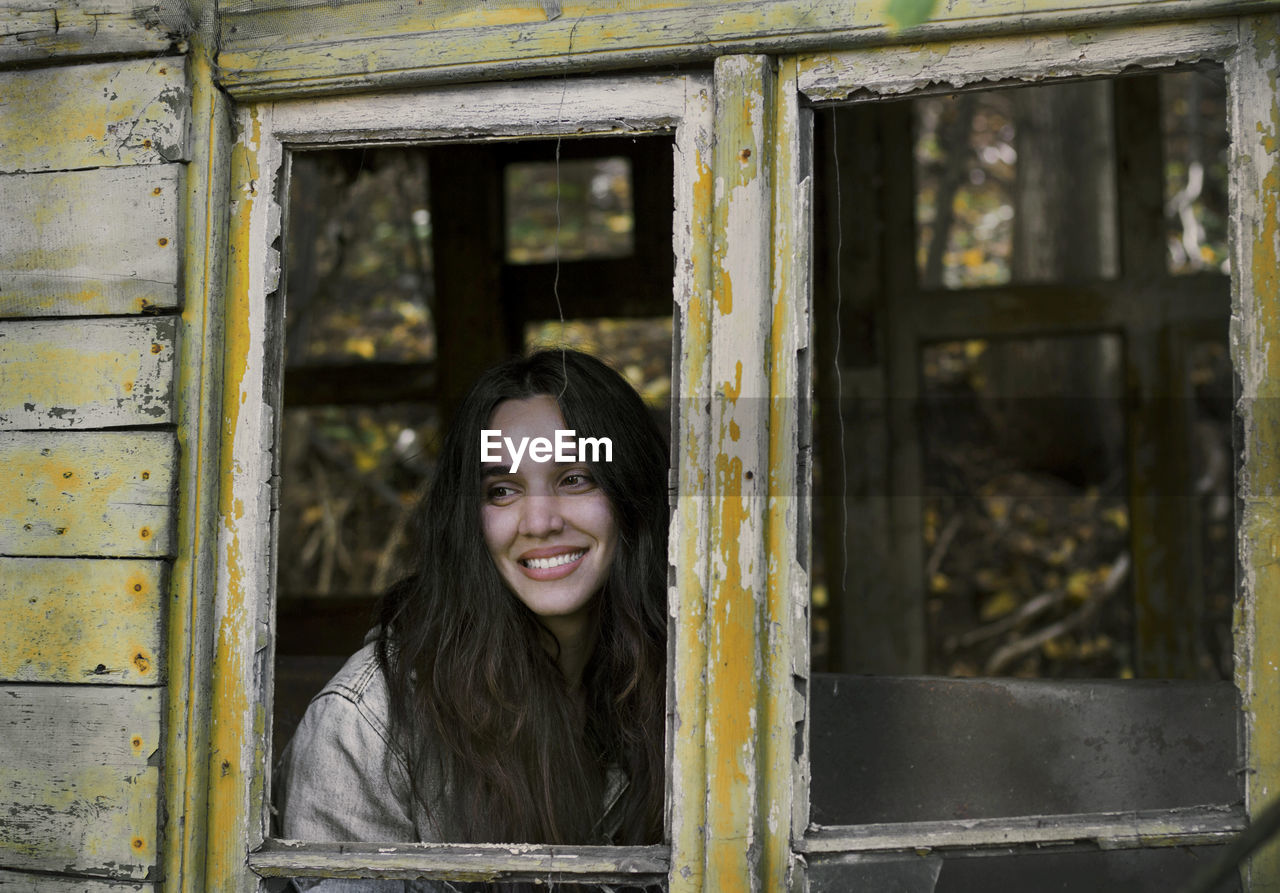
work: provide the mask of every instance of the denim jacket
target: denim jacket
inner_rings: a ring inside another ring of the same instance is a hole
[[[389,696],[386,681],[378,663],[375,643],[369,642],[353,656],[311,702],[289,745],[282,754],[274,794],[284,838],[309,841],[430,842],[446,839],[436,821],[411,795],[407,765],[401,751],[392,744],[389,728]],[[297,881],[293,882],[298,890],[322,890],[327,893],[433,893],[454,889],[448,882],[347,880]],[[619,827],[618,803],[627,785],[625,774],[611,766],[607,778],[603,824],[606,838],[613,838]]]

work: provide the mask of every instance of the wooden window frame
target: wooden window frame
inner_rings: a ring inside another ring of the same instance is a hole
[[[595,119],[564,97],[608,83],[652,83],[662,78],[598,78],[241,106],[227,164],[231,199],[224,313],[209,318],[225,344],[219,380],[222,430],[213,449],[220,488],[205,538],[213,565],[207,799],[185,792],[186,802],[207,807],[190,820],[182,852],[202,857],[205,889],[257,890],[261,873],[339,875],[385,857],[382,877],[480,869],[496,876],[603,880],[621,867],[619,853],[646,878],[665,874],[669,891],[803,889],[807,863],[926,848],[993,851],[1089,841],[1110,848],[1224,839],[1238,830],[1280,780],[1280,711],[1273,643],[1280,641],[1280,565],[1277,553],[1280,431],[1280,160],[1276,155],[1280,22],[1271,5],[1190,0],[1163,5],[1126,3],[1117,13],[1087,1],[1058,14],[992,12],[974,25],[974,3],[952,5],[922,37],[945,42],[904,47],[887,25],[865,30],[853,7],[835,3],[830,24],[766,34],[730,33],[712,47],[706,30],[680,31],[702,49],[653,51],[637,36],[636,65],[759,50],[810,55],[719,56],[712,80],[688,75],[685,112],[640,111],[651,130],[676,130],[676,248],[678,438],[673,446],[673,487],[677,489],[671,541],[668,847],[617,849],[435,845],[397,846],[393,852],[264,843],[271,652],[273,413],[271,342],[282,200],[277,177],[289,148],[623,132],[635,123],[633,99],[620,93],[599,102],[613,114]],[[1052,817],[1047,833],[1033,817],[974,824],[940,822],[810,829],[808,778],[808,561],[811,110],[821,103],[1077,77],[1204,60],[1222,62],[1228,72],[1231,138],[1232,359],[1241,383],[1236,415],[1244,438],[1239,478],[1237,670],[1247,775],[1245,810],[1175,815],[1119,814]],[[242,49],[222,81],[241,100],[505,74],[555,73],[592,63],[589,48],[569,63],[548,55],[485,61],[497,39],[453,65],[369,72],[310,44],[288,56],[294,68],[281,73]],[[498,126],[512,114],[486,107],[429,112],[434,96],[489,96],[525,88],[557,97],[511,132]],[[1253,857],[1256,889],[1280,874],[1280,846]],[[409,59],[421,59],[429,34],[386,38]],[[679,13],[715,28],[735,21],[717,9]],[[1066,29],[1093,25],[1086,54]]]
[[[1263,495],[1275,493],[1276,469],[1265,457],[1277,453],[1274,403],[1276,364],[1262,359],[1280,336],[1274,321],[1278,309],[1276,238],[1277,178],[1280,174],[1275,145],[1280,16],[1270,15],[1118,27],[1091,33],[1087,54],[1080,52],[1074,31],[992,37],[945,46],[879,47],[799,57],[796,102],[807,107],[848,102],[869,102],[923,95],[1130,73],[1136,68],[1154,72],[1180,64],[1215,62],[1226,66],[1231,144],[1231,294],[1232,362],[1242,382],[1235,414],[1244,427],[1244,453],[1237,471],[1238,543],[1241,572],[1237,587],[1236,682],[1242,701],[1246,781],[1244,806],[1219,805],[1183,809],[808,828],[794,839],[796,856],[808,862],[855,860],[892,852],[1011,852],[1088,845],[1109,849],[1222,843],[1237,835],[1260,810],[1277,778],[1280,702],[1262,683],[1276,671],[1267,654],[1274,654],[1280,580],[1274,565],[1275,537],[1260,534],[1280,523],[1280,510]],[[1276,876],[1280,860],[1273,846],[1254,858],[1250,875],[1255,883]],[[807,807],[808,791],[801,788],[794,796]]]
[[[699,668],[686,665],[687,644],[700,638],[699,617],[680,608],[706,589],[706,565],[675,558],[671,577],[668,721],[668,827],[674,846],[574,847],[369,842],[359,845],[274,840],[268,837],[270,776],[269,753],[273,655],[277,421],[280,407],[281,237],[291,151],[304,149],[652,134],[674,135],[676,208],[674,224],[676,337],[703,343],[708,297],[705,240],[711,204],[711,84],[704,74],[608,77],[430,89],[387,95],[247,104],[238,108],[230,161],[229,265],[226,286],[222,400],[223,416],[213,630],[210,749],[205,876],[207,888],[257,890],[267,877],[351,877],[651,882],[666,878],[695,797],[669,779],[691,777],[685,766],[700,766],[698,727],[676,718],[696,708],[697,686],[679,681],[696,679]],[[695,421],[674,446],[673,484],[679,482],[670,538],[673,544],[697,541],[705,504],[706,475],[692,464],[703,457],[688,441],[706,442]],[[677,353],[675,392],[684,406],[706,401],[709,390],[700,351]]]

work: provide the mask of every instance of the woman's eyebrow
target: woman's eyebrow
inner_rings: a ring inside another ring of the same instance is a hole
[[[508,466],[500,464],[482,464],[481,469],[481,477],[486,478],[510,475],[510,471]]]

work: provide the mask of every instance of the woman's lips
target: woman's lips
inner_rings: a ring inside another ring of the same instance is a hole
[[[517,560],[517,564],[526,576],[537,581],[557,580],[569,575],[581,564],[588,550],[584,548],[575,549],[564,548],[562,549],[541,549],[528,551]]]

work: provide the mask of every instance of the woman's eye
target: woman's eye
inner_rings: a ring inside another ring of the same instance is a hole
[[[570,489],[576,489],[581,490],[590,488],[594,485],[594,481],[589,475],[584,472],[573,472],[562,478],[562,485]]]
[[[486,495],[488,500],[492,502],[501,502],[509,499],[515,495],[515,489],[504,485],[497,485],[489,488]]]

